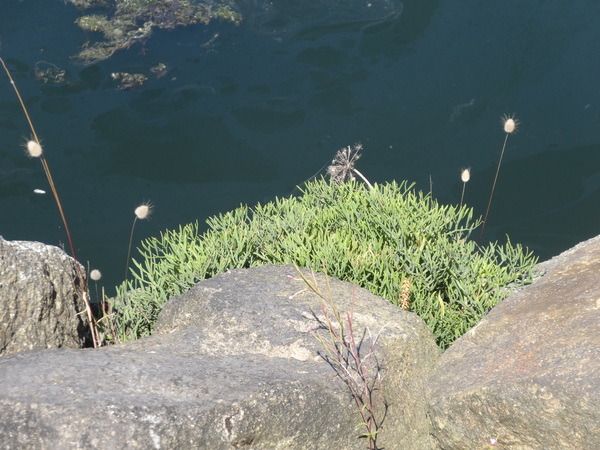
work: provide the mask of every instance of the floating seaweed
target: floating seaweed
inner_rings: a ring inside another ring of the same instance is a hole
[[[36,80],[40,81],[44,83],[57,84],[57,85],[65,83],[67,80],[66,71],[53,64],[46,61],[39,61],[35,64],[34,71]]]
[[[164,63],[157,63],[157,64],[153,66],[150,68],[150,72],[156,76],[156,78],[160,78],[168,73],[169,69]]]
[[[201,23],[207,24],[214,19],[228,21],[238,25],[242,20],[242,16],[226,3],[207,2],[188,0],[66,0],[83,10],[93,8],[94,14],[80,16],[75,23],[83,30],[93,33],[99,33],[103,36],[95,42],[89,41],[84,44],[81,50],[74,58],[81,63],[88,65],[110,58],[116,51],[126,49],[135,44],[149,38],[154,28],[169,29]]]
[[[117,72],[111,73],[111,78],[116,81],[119,81],[118,88],[120,90],[130,90],[135,89],[143,85],[148,79],[145,75],[137,73]]]

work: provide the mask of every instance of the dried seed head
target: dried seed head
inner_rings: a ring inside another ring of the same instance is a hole
[[[148,218],[152,213],[153,208],[151,204],[147,203],[143,203],[134,210],[134,212],[137,218],[138,219],[142,220]]]
[[[97,281],[100,280],[102,275],[100,271],[96,269],[95,269],[90,272],[90,277],[93,281]]]
[[[466,168],[461,171],[461,179],[463,183],[467,183],[470,179],[470,168]]]
[[[348,146],[338,151],[327,170],[328,175],[332,178],[334,182],[339,183],[343,182],[348,178],[352,179],[352,172],[357,160],[361,157],[360,152],[362,149],[362,144],[356,143],[353,147]]]
[[[42,154],[42,149],[41,145],[37,142],[33,140],[29,140],[26,144],[27,151],[30,157],[35,158],[39,158]]]
[[[510,134],[517,130],[518,124],[519,126],[519,121],[512,116],[504,116],[502,119],[503,126],[505,132]]]
[[[411,285],[409,277],[404,277],[401,288],[399,304],[400,308],[408,311],[410,308],[410,295]]]

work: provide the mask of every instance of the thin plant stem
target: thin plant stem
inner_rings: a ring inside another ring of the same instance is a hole
[[[471,170],[470,168],[466,168],[461,170],[460,178],[463,183],[462,191],[461,196],[459,208],[463,206],[463,203],[466,186],[467,183],[470,179]]]
[[[129,262],[133,236],[134,231],[136,223],[138,219],[143,220],[148,218],[151,216],[153,209],[153,205],[149,202],[144,202],[137,207],[136,207],[134,211],[135,217],[132,226],[131,230],[127,256],[125,272],[125,282],[127,279]]]
[[[102,312],[103,316],[100,320],[104,320],[108,319],[110,326],[110,331],[112,334],[112,338],[113,342],[121,342],[121,341],[116,330],[113,314],[110,301],[106,301],[105,291],[103,286],[102,289],[102,298],[100,302]]]
[[[459,207],[462,207],[463,203],[464,197],[466,186],[466,182],[463,183],[463,184],[461,197]]]
[[[370,188],[368,189],[373,189],[373,187],[371,183],[368,180],[361,172],[354,168],[355,169],[352,169],[354,173],[358,175],[367,185]]]
[[[80,282],[80,286],[85,306],[87,319],[92,336],[94,347],[98,347],[100,343],[99,335],[94,323],[90,300],[89,291],[86,281],[79,264],[64,211],[49,167],[47,161],[43,152],[39,156],[41,162],[59,211],[64,226],[71,252],[77,277]],[[30,116],[18,89],[3,59],[0,56],[0,61],[15,92],[28,123],[34,140],[41,148],[41,144]]]
[[[492,201],[493,196],[499,173],[503,157],[507,142],[509,134],[510,133],[506,133],[506,134],[501,154],[493,184],[488,204],[485,216],[482,225],[482,227],[479,239],[479,243],[481,243],[485,228]]]
[[[433,185],[432,176],[430,173],[429,180],[429,188],[430,200],[430,208],[434,207],[433,206]]]
[[[137,215],[134,219],[131,230],[130,234],[130,238],[128,247],[128,251],[127,255],[125,273],[125,280],[127,280],[129,262],[133,236],[135,225],[138,218]]]
[[[50,186],[58,208],[67,236],[72,256],[77,262],[77,258],[70,232],[58,193],[46,159],[43,152],[40,156],[40,158],[44,171]],[[3,67],[17,96],[28,123],[34,139],[37,144],[41,146],[41,144],[21,95],[3,59],[0,58]]]

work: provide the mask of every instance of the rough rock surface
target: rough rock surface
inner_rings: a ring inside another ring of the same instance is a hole
[[[7,241],[0,237],[0,356],[27,350],[56,347],[82,348],[84,344],[87,327],[84,316],[77,313],[85,310],[84,302],[74,293],[74,282],[75,278],[74,261],[59,248],[37,242],[17,241]]]
[[[322,329],[319,297],[309,291],[292,266],[267,266],[253,269],[231,271],[200,283],[182,296],[172,299],[161,313],[156,334],[146,339],[106,348],[78,350],[62,349],[27,352],[0,358],[0,442],[13,443],[15,447],[62,448],[224,448],[289,449],[317,448],[348,449],[367,447],[355,427],[361,421],[347,386],[320,354],[324,349],[308,329]],[[331,279],[331,293],[340,312],[349,310],[354,297],[354,327],[357,337],[368,329],[379,337],[375,348],[383,377],[382,390],[388,410],[381,401],[376,418],[382,422],[377,445],[390,449],[419,449],[432,447],[423,383],[431,374],[440,355],[432,334],[418,316],[404,311],[362,289]],[[318,284],[327,293],[325,277],[317,275]],[[368,350],[368,336],[362,350]]]
[[[434,434],[444,449],[483,448],[493,437],[501,448],[528,449],[532,448],[567,449],[597,448],[600,441],[600,237],[596,237],[541,265],[547,273],[526,289],[512,296],[493,309],[477,326],[457,341],[442,355],[439,365],[427,388]]]

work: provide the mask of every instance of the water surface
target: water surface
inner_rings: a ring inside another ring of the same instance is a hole
[[[365,149],[358,167],[372,182],[408,179],[432,194],[443,202],[458,203],[461,190],[460,169],[473,168],[465,199],[480,215],[484,215],[504,136],[500,118],[514,113],[522,124],[509,139],[484,238],[521,242],[546,259],[599,232],[597,200],[600,195],[600,93],[596,87],[599,74],[600,3],[586,0],[565,6],[557,1],[502,2],[379,1],[309,2],[240,2],[245,20],[239,27],[225,22],[155,31],[149,39],[94,65],[84,66],[71,59],[89,37],[73,23],[81,13],[58,0],[4,0],[0,17],[0,54],[8,63],[41,138],[63,202],[80,259],[103,271],[107,287],[122,280],[134,208],[143,200],[151,200],[156,209],[151,221],[137,223],[136,240],[245,204],[292,194],[296,185],[320,172],[339,148],[361,141]],[[27,159],[20,145],[30,132],[6,77],[0,77],[0,234],[6,239],[37,240],[57,246],[66,241],[52,196],[35,194],[34,188],[49,190],[38,161]],[[138,89],[120,90],[111,74],[118,72],[143,73],[149,80]],[[67,82],[54,84],[35,77],[38,62],[66,70]],[[167,66],[167,74],[158,78],[150,69],[160,62]]]

